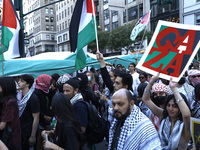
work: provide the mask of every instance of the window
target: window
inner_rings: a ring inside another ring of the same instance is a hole
[[[67,21],[65,21],[65,28],[67,28]]]
[[[105,28],[105,31],[110,31],[110,25],[107,25],[103,28]]]
[[[200,14],[198,15],[196,15],[196,25],[200,25]]]
[[[70,25],[70,19],[68,19],[68,25]]]
[[[53,35],[51,35],[51,40],[55,40],[55,36]]]
[[[63,37],[63,41],[69,40],[68,39],[68,38],[67,34],[64,34]]]
[[[45,52],[54,52],[55,50],[54,45],[45,45]]]
[[[139,18],[143,16],[143,4],[140,4],[139,7]]]
[[[53,8],[50,8],[50,14],[54,14]]]
[[[46,40],[50,40],[50,35],[46,35]]]
[[[65,8],[65,18],[67,15],[67,10]]]
[[[58,14],[57,16],[57,22],[58,20]]]
[[[46,25],[46,31],[49,31],[49,25]]]
[[[61,13],[59,13],[59,20],[61,20]]]
[[[114,29],[118,27],[118,22],[114,22],[113,24],[112,22],[112,29]]]
[[[73,13],[73,5],[71,5],[71,13]]]
[[[64,11],[62,11],[62,20],[64,17]]]
[[[126,19],[126,9],[124,13],[123,11],[123,22],[124,24],[127,20]]]
[[[58,42],[62,42],[62,36],[59,36],[58,38]]]
[[[60,32],[62,30],[61,27],[61,23],[60,26]]]
[[[104,19],[108,19],[109,17],[109,10],[107,9],[105,10],[104,11]]]
[[[48,14],[48,8],[45,8],[45,13]]]
[[[130,21],[138,18],[138,7],[136,6],[134,7],[133,7],[129,9],[128,10],[128,21]]]
[[[70,8],[68,6],[68,16],[70,13]]]
[[[49,0],[50,3],[54,2],[52,1],[54,0]]]
[[[108,3],[108,0],[104,0],[104,5]]]
[[[49,22],[49,17],[47,15],[45,18],[45,22]]]
[[[62,22],[62,28],[64,31],[64,22]]]
[[[54,22],[54,17],[50,17],[50,22]]]
[[[54,31],[54,25],[51,25],[51,31]]]
[[[114,16],[118,15],[118,11],[112,11],[112,16]]]
[[[45,0],[45,4],[48,4],[48,0]]]

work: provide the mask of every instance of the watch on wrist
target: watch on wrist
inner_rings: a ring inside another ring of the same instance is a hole
[[[184,99],[176,99],[176,103],[178,103]]]

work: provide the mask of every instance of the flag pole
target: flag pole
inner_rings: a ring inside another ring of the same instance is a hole
[[[93,10],[92,13],[93,11],[94,20],[95,28],[96,42],[97,48],[97,52],[99,52],[98,38],[97,33],[96,19],[95,11],[94,6],[94,0],[91,0],[92,4],[92,8]]]
[[[4,44],[2,47],[2,76],[4,76],[4,64],[3,61],[4,63],[3,58],[4,48]]]

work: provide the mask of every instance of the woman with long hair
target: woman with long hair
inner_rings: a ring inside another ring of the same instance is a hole
[[[145,94],[149,93],[148,89],[146,89],[143,95],[142,100],[149,108],[152,112],[154,114],[159,117],[160,121],[161,119],[161,124],[158,132],[161,142],[162,148],[168,150],[183,149],[183,150],[187,149],[187,146],[189,141],[191,137],[190,128],[190,120],[191,114],[190,110],[189,105],[185,96],[181,93],[179,93],[176,87],[177,83],[172,81],[172,79],[170,79],[170,81],[169,85],[173,93],[173,94],[167,96],[165,103],[164,109],[159,107],[153,103],[150,99],[146,99]],[[158,79],[159,77],[159,73],[158,75],[153,77],[153,79]],[[150,82],[149,82],[149,84],[154,84]]]
[[[65,149],[74,150],[78,150],[81,148],[83,136],[82,135],[80,125],[77,118],[69,99],[65,94],[61,93],[56,93],[52,100],[52,109],[57,121],[56,127],[55,131],[44,131],[43,130],[42,135],[45,140],[44,144],[44,148],[49,149],[57,150],[58,149],[60,150]],[[55,134],[54,137],[54,143],[51,142],[46,139],[45,138],[45,134],[49,135],[51,134]]]
[[[20,150],[21,148],[21,132],[20,128],[19,111],[16,95],[17,95],[16,88],[16,84],[13,78],[9,77],[0,77],[0,119],[1,117],[0,124],[0,130],[2,134],[1,137],[1,139],[8,148],[10,150]],[[8,134],[6,135],[9,136],[8,140],[7,137],[5,140],[5,131],[2,130],[6,130],[8,129],[10,130],[9,135]]]

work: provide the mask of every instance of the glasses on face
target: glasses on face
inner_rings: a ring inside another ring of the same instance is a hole
[[[139,79],[144,79],[144,77],[139,77]]]
[[[200,75],[195,75],[197,76],[192,76],[192,78],[200,77]]]

